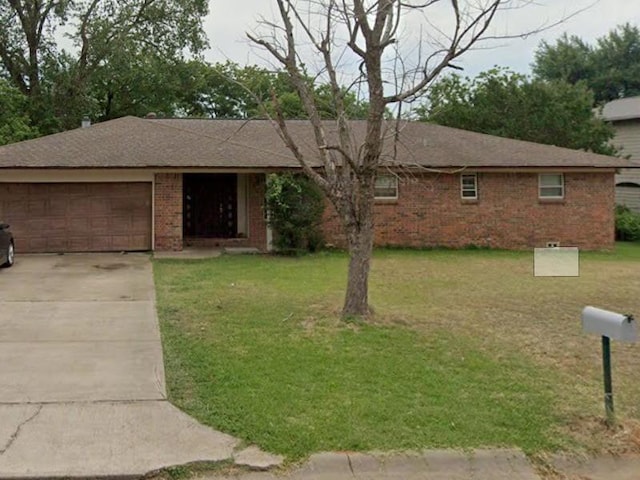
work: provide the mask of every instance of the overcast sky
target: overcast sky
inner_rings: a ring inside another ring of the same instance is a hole
[[[618,25],[627,22],[640,25],[640,2],[636,0],[599,0],[591,8],[556,27],[525,39],[504,40],[491,44],[492,48],[468,52],[456,62],[464,69],[464,74],[473,76],[496,65],[504,66],[523,73],[529,73],[535,50],[541,40],[553,41],[565,31],[589,41],[604,35]],[[206,54],[206,59],[213,62],[231,60],[240,64],[266,64],[267,55],[250,46],[244,32],[254,30],[261,15],[272,19],[274,0],[210,0],[210,13],[205,22],[205,30],[210,40],[211,48]],[[593,4],[596,0],[538,0],[534,5],[501,16],[493,23],[497,33],[515,34],[530,31],[545,23],[549,24],[573,12]],[[437,17],[432,17],[432,23],[446,28],[446,17]],[[412,25],[403,33],[409,36],[416,33],[422,25]]]

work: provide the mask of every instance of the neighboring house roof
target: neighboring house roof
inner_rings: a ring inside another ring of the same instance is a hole
[[[266,120],[250,120],[143,119],[135,117],[124,117],[90,126],[0,147],[0,168],[219,168],[240,169],[297,168],[299,164],[280,139],[271,123]],[[627,160],[575,150],[503,138],[430,124],[415,122],[401,122],[395,155],[393,138],[387,139],[384,159],[392,165],[397,164],[436,168],[459,167],[479,168],[484,167],[509,168],[536,167],[579,167],[616,168],[630,166]],[[288,122],[290,132],[308,158],[315,158],[314,137],[308,121],[296,120]],[[353,121],[353,133],[356,138],[364,138],[366,121]],[[335,135],[335,122],[326,122],[328,135]]]
[[[618,121],[636,119],[640,118],[640,96],[631,97],[614,100],[604,105],[602,112],[602,117],[606,120],[614,122]]]

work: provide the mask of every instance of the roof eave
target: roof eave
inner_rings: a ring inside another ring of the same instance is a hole
[[[603,117],[605,121],[612,122],[640,119],[640,113],[633,113],[635,114],[617,115],[613,116]]]

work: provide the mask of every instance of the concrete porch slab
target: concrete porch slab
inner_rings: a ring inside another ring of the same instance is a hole
[[[230,255],[234,255],[255,254],[259,254],[260,252],[257,248],[249,247],[228,247],[224,248],[224,253]]]
[[[191,248],[186,248],[181,251],[158,251],[153,254],[154,258],[159,259],[199,259],[216,258],[222,255],[223,251],[219,249]]]

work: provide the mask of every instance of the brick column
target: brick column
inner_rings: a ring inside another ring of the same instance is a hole
[[[159,173],[155,175],[154,200],[154,229],[155,241],[154,246],[155,250],[176,251],[182,250],[183,246],[183,175],[179,173]]]
[[[254,174],[248,175],[247,188],[248,193],[247,198],[248,245],[263,251],[267,251],[267,238],[266,233],[267,225],[264,216],[266,184],[266,178],[265,174]]]

